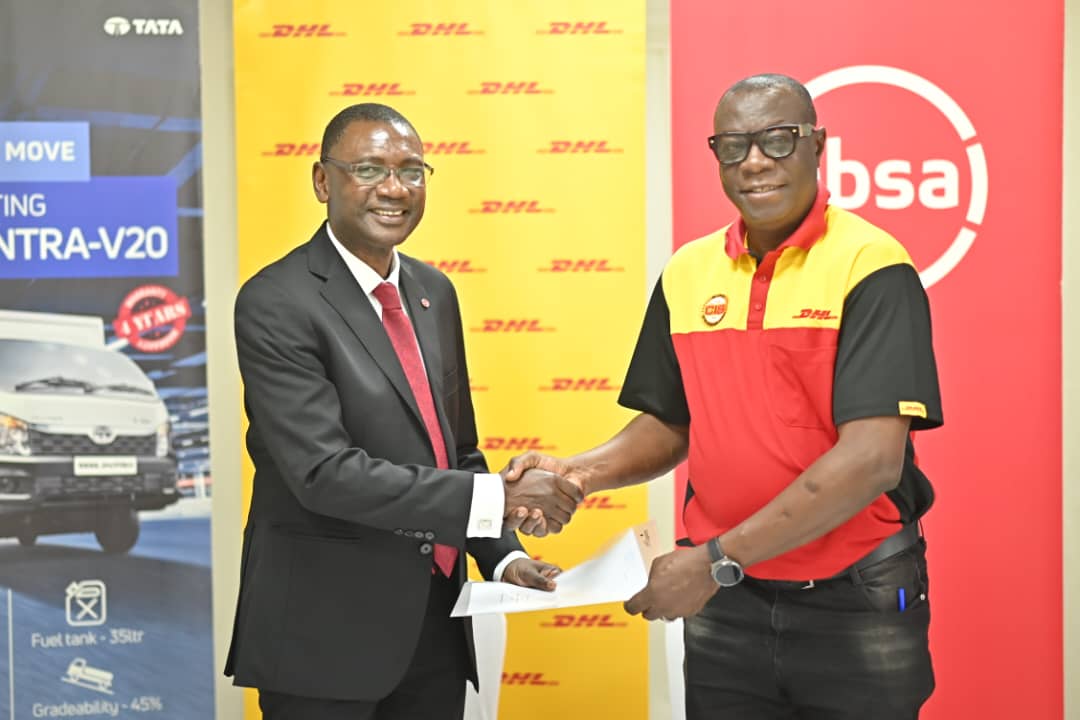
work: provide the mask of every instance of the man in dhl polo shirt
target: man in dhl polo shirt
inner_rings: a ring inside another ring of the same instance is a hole
[[[641,412],[608,443],[564,460],[532,453],[513,459],[513,477],[534,466],[560,473],[591,493],[648,481],[689,459],[689,483],[683,517],[693,549],[675,551],[653,562],[648,586],[626,603],[626,611],[652,619],[685,618],[687,718],[786,719],[914,719],[935,686],[926,636],[930,617],[925,547],[917,522],[934,500],[930,483],[915,463],[910,431],[938,427],[942,419],[927,297],[906,250],[884,231],[833,205],[816,177],[826,137],[806,88],[786,75],[757,75],[736,83],[718,101],[709,146],[717,158],[724,191],[740,213],[731,226],[686,245],[673,255],[652,295],[619,402]],[[522,530],[543,532],[543,521],[529,518]]]

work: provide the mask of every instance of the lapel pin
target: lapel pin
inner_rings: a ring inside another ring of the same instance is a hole
[[[430,302],[427,298],[421,298],[420,303],[422,307],[426,309],[430,307],[431,303]]]

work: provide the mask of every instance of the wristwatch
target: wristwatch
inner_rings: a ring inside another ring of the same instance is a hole
[[[740,563],[726,556],[720,545],[718,536],[708,541],[707,546],[711,559],[711,576],[720,587],[733,587],[744,579],[745,573]]]

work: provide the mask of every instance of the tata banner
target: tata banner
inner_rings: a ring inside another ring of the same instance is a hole
[[[161,0],[151,3],[116,0],[12,0],[0,4],[0,719],[83,717],[211,718],[214,706],[210,579],[210,496],[204,330],[201,163],[197,6],[195,0]]]
[[[903,5],[825,0],[810,5],[788,4],[764,15],[758,7],[700,1],[672,3],[672,37],[674,234],[676,247],[726,224],[735,214],[723,195],[716,164],[706,145],[715,106],[723,90],[742,77],[763,72],[789,73],[807,85],[828,134],[821,173],[834,202],[885,228],[907,247],[930,294],[946,426],[915,438],[919,460],[936,487],[937,501],[925,520],[932,588],[932,655],[939,685],[923,715],[931,719],[1062,718],[1061,447],[1061,203],[1063,3],[1028,3],[1021,9],[966,0],[913,0]]]

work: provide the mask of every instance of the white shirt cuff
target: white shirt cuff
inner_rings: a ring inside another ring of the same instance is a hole
[[[494,473],[476,473],[474,477],[473,491],[466,533],[468,538],[499,538],[502,534],[505,500],[505,492],[501,475]]]
[[[524,558],[528,559],[529,555],[521,551],[511,551],[504,559],[498,563],[493,572],[492,580],[499,583],[502,579],[502,575],[506,567],[513,561],[520,558]]]

